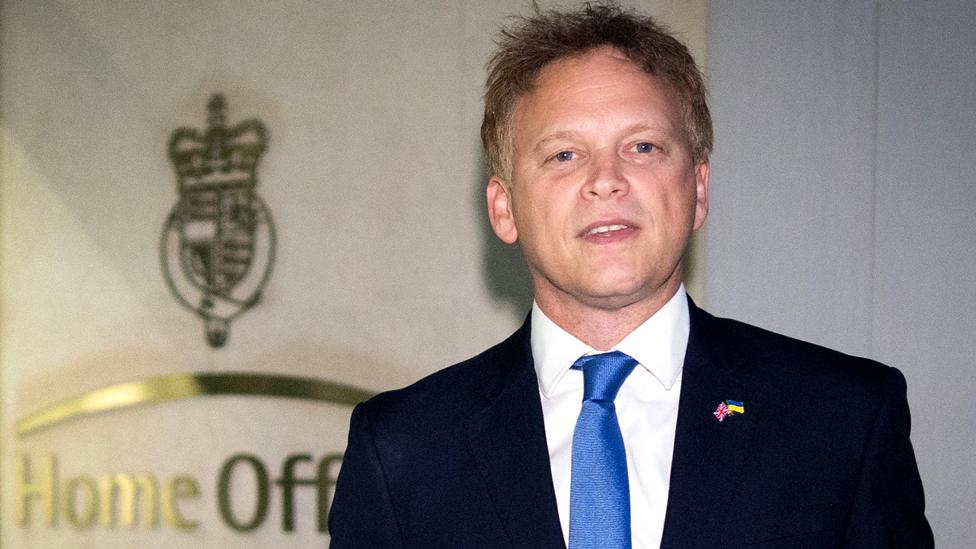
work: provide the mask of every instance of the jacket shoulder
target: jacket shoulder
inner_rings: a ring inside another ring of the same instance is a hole
[[[859,403],[875,408],[892,388],[904,390],[905,379],[898,370],[871,359],[852,355],[771,331],[736,320],[713,316],[698,309],[695,320],[712,341],[710,351],[724,355],[742,375],[772,390],[801,402],[805,399],[846,401],[854,404]]]
[[[436,420],[448,415],[466,414],[488,402],[486,396],[532,366],[528,335],[529,329],[527,321],[521,328],[506,339],[475,356],[435,372],[403,388],[380,393],[360,405],[373,423],[408,421],[413,424],[426,419]]]

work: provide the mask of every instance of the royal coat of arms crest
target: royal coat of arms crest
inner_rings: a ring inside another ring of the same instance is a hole
[[[256,191],[258,162],[267,149],[268,133],[261,121],[250,119],[229,128],[226,123],[226,102],[222,94],[214,94],[208,104],[208,126],[204,134],[193,128],[182,127],[172,132],[167,151],[177,174],[178,200],[166,220],[161,242],[161,260],[166,281],[177,300],[203,319],[207,340],[212,347],[221,347],[226,343],[231,321],[258,303],[272,270],[275,247],[275,230],[269,210]]]

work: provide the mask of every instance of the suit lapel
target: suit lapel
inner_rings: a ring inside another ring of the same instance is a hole
[[[485,478],[489,494],[513,547],[539,548],[564,547],[551,475],[538,383],[534,369],[529,341],[529,322],[499,348],[499,352],[492,364],[484,364],[486,377],[480,387],[488,406],[470,416],[466,424],[473,455],[480,472]]]
[[[683,372],[667,509],[661,547],[717,547],[721,520],[729,513],[725,503],[730,501],[739,478],[740,466],[748,456],[753,429],[758,415],[749,402],[758,401],[761,385],[744,380],[739,359],[724,335],[713,329],[712,317],[690,302],[691,329]],[[500,346],[490,362],[483,364],[484,377],[478,387],[487,405],[467,417],[466,426],[474,460],[487,485],[489,494],[512,546],[530,548],[564,547],[552,481],[538,384],[531,355],[527,320],[520,330]],[[733,415],[719,422],[713,413],[719,403],[730,399],[745,402],[746,413]]]
[[[719,522],[729,512],[726,503],[730,500],[739,477],[740,466],[747,457],[754,424],[759,414],[749,408],[758,387],[743,382],[734,353],[729,352],[723,334],[713,333],[711,317],[691,303],[691,330],[683,372],[668,502],[661,548],[697,546],[704,547],[718,547]],[[730,416],[720,422],[713,414],[718,404],[729,399],[743,401],[747,413]]]

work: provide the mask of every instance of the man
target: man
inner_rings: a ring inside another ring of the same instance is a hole
[[[482,134],[491,175],[487,187],[488,214],[495,234],[506,243],[520,243],[532,277],[535,301],[529,319],[512,337],[474,358],[444,370],[402,390],[381,395],[356,407],[330,518],[333,547],[867,547],[932,547],[932,535],[925,518],[922,490],[910,442],[904,379],[896,370],[705,313],[690,302],[681,283],[682,261],[691,233],[701,227],[707,214],[712,131],[701,76],[686,48],[648,19],[603,5],[589,5],[570,13],[540,13],[506,31],[490,63]]]

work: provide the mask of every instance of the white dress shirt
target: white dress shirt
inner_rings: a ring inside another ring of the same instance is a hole
[[[683,284],[676,293],[660,310],[629,334],[614,348],[636,359],[640,364],[625,381],[616,398],[615,405],[626,451],[631,507],[632,542],[635,549],[660,547],[666,509],[678,408],[682,368],[690,329],[689,311]],[[559,327],[543,313],[537,304],[533,304],[531,315],[531,347],[540,388],[546,435],[559,517],[564,537],[568,545],[572,443],[576,421],[582,406],[583,376],[581,371],[569,369],[582,355],[601,353]]]

